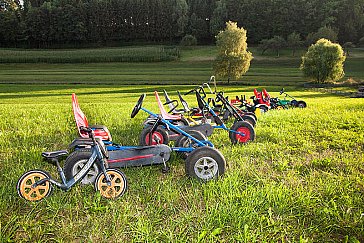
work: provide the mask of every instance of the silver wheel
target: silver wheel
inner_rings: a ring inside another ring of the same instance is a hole
[[[215,177],[218,173],[218,163],[213,158],[209,157],[203,157],[199,159],[198,159],[194,166],[194,171],[196,176],[201,179],[205,180],[209,180]]]
[[[80,183],[85,185],[87,184],[91,184],[95,182],[96,178],[99,173],[99,169],[95,162],[83,179],[80,182]],[[72,169],[72,176],[75,176],[84,166],[87,162],[88,160],[86,159],[82,159],[84,160],[80,160],[75,163]]]

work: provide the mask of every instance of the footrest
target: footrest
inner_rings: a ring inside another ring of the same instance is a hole
[[[41,154],[44,158],[48,159],[52,159],[64,156],[68,154],[68,151],[66,150],[60,150],[60,151],[44,152]]]

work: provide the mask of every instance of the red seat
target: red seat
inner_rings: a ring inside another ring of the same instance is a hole
[[[72,107],[77,128],[79,133],[81,137],[85,138],[89,137],[87,133],[80,131],[80,127],[84,126],[85,127],[89,127],[93,129],[94,131],[95,137],[101,138],[103,140],[108,141],[112,141],[112,138],[110,133],[106,126],[100,125],[89,125],[87,118],[80,108],[78,102],[75,92],[72,95]]]
[[[174,115],[170,114],[165,110],[163,105],[161,101],[157,91],[155,91],[155,95],[159,108],[161,114],[164,119],[169,120],[181,120],[181,114]]]

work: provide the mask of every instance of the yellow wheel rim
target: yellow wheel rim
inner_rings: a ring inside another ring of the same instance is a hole
[[[111,186],[108,186],[104,174],[102,174],[97,182],[97,188],[102,196],[108,199],[111,199],[116,198],[122,194],[124,190],[125,184],[124,180],[121,174],[118,173],[114,171],[107,171],[107,175],[108,174],[111,181]]]
[[[48,193],[50,189],[50,184],[49,182],[45,182],[45,183],[34,188],[32,188],[32,185],[36,182],[47,177],[43,173],[34,172],[26,176],[22,181],[19,188],[20,188],[20,192],[23,197],[27,200],[32,201],[37,201],[42,199],[47,196]]]

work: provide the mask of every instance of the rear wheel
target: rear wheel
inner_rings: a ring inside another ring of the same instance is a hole
[[[224,173],[226,168],[226,163],[224,158],[222,154],[214,148],[205,146],[204,147],[200,147],[196,149],[192,152],[190,154],[187,158],[185,162],[185,166],[186,174],[191,177],[206,181],[216,178]]]
[[[299,101],[297,105],[297,107],[302,108],[306,108],[307,106],[306,102],[303,101]]]
[[[234,123],[232,127],[231,128],[232,131],[229,132],[229,136],[231,141],[233,144],[242,143],[246,143],[255,139],[255,132],[253,127],[248,123],[243,121],[239,121],[239,122]]]
[[[96,179],[94,186],[95,186],[95,190],[100,192],[101,196],[108,199],[115,199],[123,195],[127,189],[127,181],[126,177],[123,172],[117,169],[107,169],[106,172],[112,184],[108,186],[106,178],[103,172],[99,173]]]
[[[32,185],[38,181],[39,181],[46,178],[50,178],[50,175],[46,172],[42,170],[30,170],[22,175],[18,181],[17,184],[17,191],[20,197],[21,197],[29,201],[37,201],[41,200],[46,197],[49,196],[52,190],[52,184],[48,181],[44,182],[44,183],[39,185],[32,189]]]
[[[150,126],[146,127],[145,127],[140,134],[139,139],[139,144],[142,146],[154,145],[161,144],[166,144],[166,146],[169,142],[169,139],[167,131],[161,127],[157,127],[157,128],[153,133],[150,137],[150,132],[152,127]],[[151,140],[152,140],[150,143],[150,138],[151,136]]]
[[[84,166],[88,161],[91,156],[92,153],[90,149],[81,149],[75,151],[69,155],[66,159],[64,167],[64,171],[66,179],[69,180],[75,176]],[[97,176],[101,170],[96,162],[93,165],[84,177],[80,182],[80,184],[84,185],[91,184],[95,182]]]
[[[197,148],[198,146],[198,144],[196,142],[189,138],[183,135],[180,135],[178,139],[177,139],[175,143],[175,147],[182,147],[186,148],[190,147]],[[200,141],[204,141],[208,139],[199,131],[189,131],[188,134]],[[178,152],[179,155],[184,159],[186,159],[189,153],[187,152]]]

